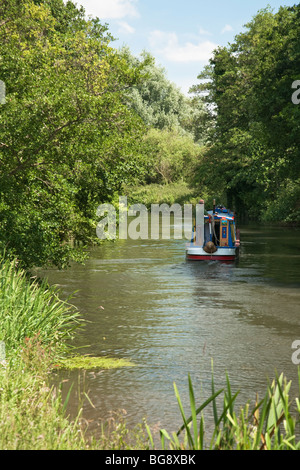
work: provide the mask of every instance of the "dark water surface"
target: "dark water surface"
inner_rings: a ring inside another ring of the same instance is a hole
[[[211,359],[213,358],[216,387],[224,387],[226,370],[234,392],[240,389],[240,404],[255,400],[257,391],[262,398],[268,380],[282,372],[293,381],[291,396],[297,391],[297,367],[292,361],[292,342],[300,339],[300,251],[299,230],[247,226],[241,228],[242,247],[239,262],[226,265],[218,262],[188,262],[185,258],[185,240],[135,241],[129,240],[106,244],[92,251],[91,256],[84,266],[76,265],[65,271],[48,270],[44,273],[52,284],[58,284],[66,296],[75,291],[73,302],[87,321],[85,330],[78,335],[76,343],[79,347],[89,345],[80,352],[130,359],[137,365],[133,368],[85,373],[86,389],[94,407],[87,400],[83,406],[84,416],[97,426],[99,420],[108,416],[110,411],[126,410],[128,423],[137,424],[145,417],[151,426],[165,427],[170,431],[177,430],[181,422],[173,388],[175,382],[186,405],[188,404],[188,372],[192,378],[198,403],[209,396],[211,391]],[[78,373],[66,373],[69,384],[78,380]]]

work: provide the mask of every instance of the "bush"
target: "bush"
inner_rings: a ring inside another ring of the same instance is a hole
[[[188,135],[181,135],[177,130],[165,130],[151,129],[145,137],[146,145],[148,146],[150,171],[147,183],[168,183],[182,181],[191,181],[195,166],[201,157],[202,149],[199,145],[195,143],[192,137]]]
[[[162,184],[149,184],[149,185],[126,189],[124,193],[128,193],[128,206],[134,204],[143,204],[150,209],[151,204],[166,204],[171,205],[175,203],[182,204],[186,203],[187,204],[196,202],[196,198],[197,196],[195,190],[191,189],[186,183],[182,182],[178,183]]]
[[[262,211],[262,220],[265,222],[283,222],[291,224],[300,224],[300,179],[295,181],[287,180],[281,185],[276,198],[272,201],[268,201],[266,211]]]

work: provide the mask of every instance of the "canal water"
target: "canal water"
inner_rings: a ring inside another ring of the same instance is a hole
[[[135,367],[104,371],[85,372],[85,390],[90,398],[83,403],[83,416],[95,427],[112,413],[125,409],[128,425],[140,424],[144,417],[153,429],[163,427],[172,432],[182,425],[173,387],[175,381],[185,407],[188,411],[188,373],[192,380],[198,405],[210,395],[212,359],[216,389],[225,386],[227,372],[234,392],[239,390],[238,404],[244,405],[248,401],[254,402],[257,392],[262,399],[269,379],[282,372],[292,381],[291,398],[297,393],[297,365],[292,362],[293,342],[300,339],[300,253],[299,230],[252,226],[241,227],[241,250],[238,262],[230,263],[185,261],[185,240],[119,240],[94,249],[84,266],[76,264],[64,271],[48,270],[44,274],[51,284],[58,284],[64,297],[74,292],[73,301],[86,321],[85,328],[77,335],[75,343],[81,353],[129,359],[135,363]],[[78,376],[78,372],[68,372],[60,378],[66,381],[63,386],[68,387],[74,382],[70,405],[75,411]],[[208,412],[208,420],[212,419],[212,411]]]

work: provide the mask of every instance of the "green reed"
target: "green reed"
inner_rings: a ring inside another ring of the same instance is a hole
[[[58,296],[58,292],[57,288],[48,286],[46,281],[39,282],[36,278],[28,278],[28,274],[23,270],[18,268],[17,261],[13,260],[6,260],[2,259],[0,262],[0,339],[5,345],[7,354],[19,350],[26,340],[38,337],[45,347],[47,345],[66,347],[66,340],[72,336],[73,330],[79,326],[79,320],[78,313],[74,307],[66,301],[61,300]]]
[[[292,403],[289,394],[291,383],[287,381],[281,373],[267,388],[264,398],[254,406],[251,411],[248,403],[236,411],[237,406],[236,401],[239,392],[233,394],[228,376],[226,376],[226,387],[216,392],[214,384],[213,373],[211,383],[212,393],[210,397],[197,408],[196,404],[194,390],[190,376],[188,376],[188,382],[190,406],[190,416],[186,416],[176,384],[174,384],[174,388],[183,423],[177,432],[171,435],[164,429],[160,430],[161,449],[165,449],[168,447],[173,450],[300,450],[299,434],[300,412],[300,368],[299,371],[299,394]],[[209,434],[205,427],[204,410],[209,411],[208,406],[212,406],[210,413],[213,418],[213,429]],[[154,446],[154,441],[149,426],[146,425],[150,445]],[[218,404],[217,398],[223,394],[223,400],[222,405]]]

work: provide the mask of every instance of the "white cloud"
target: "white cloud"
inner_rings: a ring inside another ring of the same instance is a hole
[[[201,41],[195,44],[191,42],[186,42],[180,46],[178,37],[176,33],[169,33],[157,30],[150,33],[149,42],[155,53],[160,54],[166,59],[172,62],[184,63],[199,62],[207,62],[212,55],[213,51],[218,45],[210,41]]]
[[[232,32],[234,30],[232,26],[228,24],[227,23],[223,29],[222,29],[221,33],[223,34],[227,32]]]
[[[133,34],[135,31],[135,29],[126,22],[124,21],[118,21],[119,28],[118,31],[120,33],[129,34]]]
[[[202,35],[211,35],[213,34],[203,28],[201,26],[199,29],[199,34]]]
[[[136,7],[138,0],[77,0],[78,5],[82,5],[85,9],[88,15],[97,16],[101,19],[119,19],[127,17],[138,17],[139,15]]]

